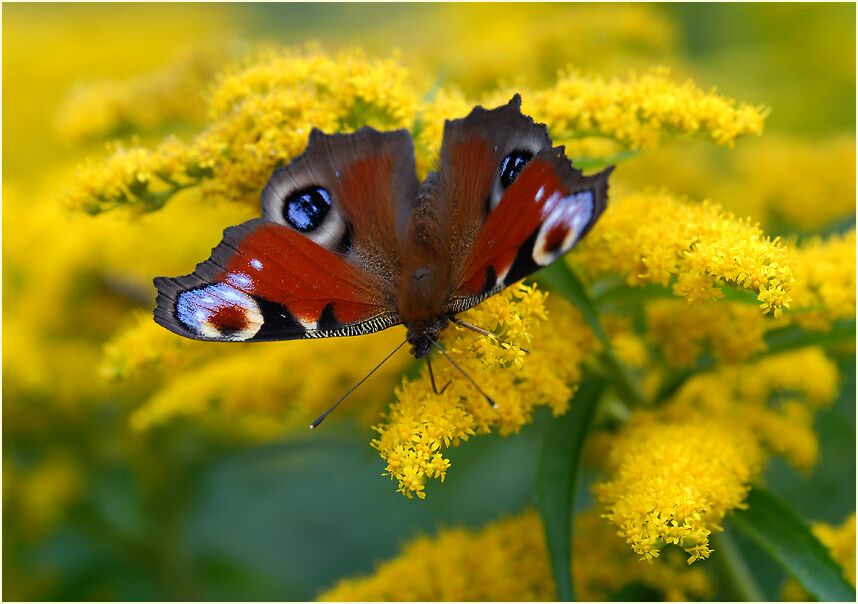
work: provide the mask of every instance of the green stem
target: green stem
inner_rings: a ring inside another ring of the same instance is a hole
[[[726,580],[737,601],[757,602],[766,601],[766,597],[756,581],[742,554],[731,535],[725,531],[711,536],[715,551],[713,555],[718,562],[723,576]]]

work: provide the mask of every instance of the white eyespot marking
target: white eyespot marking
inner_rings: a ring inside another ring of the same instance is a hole
[[[586,190],[564,197],[555,191],[544,204],[542,212],[544,220],[534,244],[532,257],[535,263],[541,266],[546,266],[570,249],[578,240],[582,232],[592,218],[594,203],[594,194],[592,190]]]
[[[264,321],[260,308],[255,300],[229,283],[218,283],[200,288],[183,292],[178,296],[176,304],[176,317],[188,329],[201,337],[229,341],[243,341],[252,338],[260,329]]]
[[[260,270],[264,267],[263,266],[262,262],[256,258],[252,258],[250,262],[250,266],[256,270]]]
[[[244,273],[228,273],[226,280],[233,286],[244,291],[252,291],[254,287],[254,283],[250,276]]]
[[[544,195],[545,191],[545,190],[544,186],[540,187],[535,196],[535,200],[538,204],[542,199]]]

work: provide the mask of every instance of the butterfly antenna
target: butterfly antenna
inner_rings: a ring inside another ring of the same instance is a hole
[[[505,343],[494,334],[486,330],[467,322],[461,320],[455,317],[450,317],[450,321],[462,327],[483,335],[490,337],[502,343]],[[519,346],[518,348],[522,351],[528,354],[530,353],[529,349]]]
[[[497,409],[498,407],[497,403],[477,384],[473,378],[460,367],[447,353],[440,345],[437,341],[432,341],[434,345],[449,362],[468,380],[487,401],[491,407]]]
[[[323,413],[314,421],[310,424],[309,428],[312,430],[322,423],[328,415],[338,407],[341,402],[360,386],[370,377],[386,362],[400,349],[404,346],[407,341],[407,339],[401,343],[391,352],[366,375],[337,400],[330,408]]]

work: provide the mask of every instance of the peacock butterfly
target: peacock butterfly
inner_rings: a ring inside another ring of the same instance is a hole
[[[571,165],[562,147],[553,147],[546,126],[521,113],[521,97],[516,94],[508,104],[491,110],[476,106],[467,117],[445,123],[438,171],[418,182],[412,140],[407,130],[381,132],[366,126],[350,134],[325,134],[314,128],[304,153],[274,173],[261,195],[262,217],[227,229],[209,258],[187,276],[154,279],[158,292],[155,322],[187,338],[214,341],[264,341],[361,335],[403,323],[413,356],[421,359],[436,345],[441,331],[460,313],[559,258],[590,229],[606,207],[609,169],[588,177]]]

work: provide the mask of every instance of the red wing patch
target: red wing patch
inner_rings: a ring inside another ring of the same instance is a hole
[[[570,249],[590,227],[605,207],[608,170],[590,177],[585,177],[571,167],[563,154],[562,147],[541,152],[529,162],[505,192],[496,209],[490,213],[472,249],[458,288],[453,297],[455,311],[471,306],[488,295],[521,279],[551,262]],[[474,302],[465,304],[463,298]]]
[[[365,270],[347,257],[329,251],[287,227],[262,220],[254,220],[226,230],[222,243],[214,249],[211,258],[198,266],[193,274],[173,279],[161,278],[154,280],[159,291],[156,321],[180,335],[198,339],[227,341],[274,340],[360,334],[386,328],[399,322],[398,316],[384,293],[384,284],[375,282]]]

